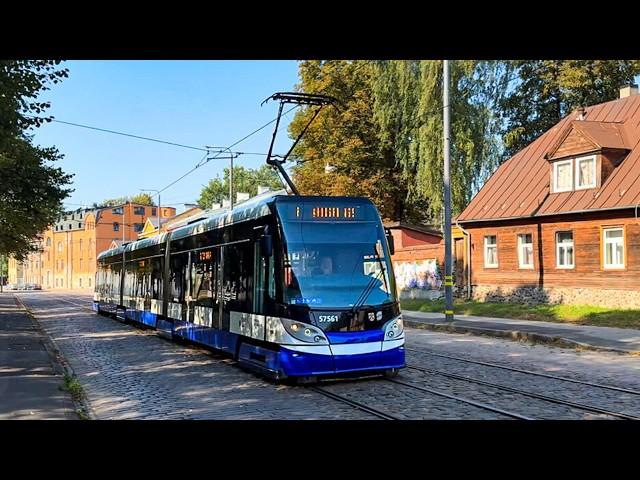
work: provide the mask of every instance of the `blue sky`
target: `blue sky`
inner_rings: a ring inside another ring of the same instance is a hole
[[[272,101],[260,107],[263,100],[277,91],[292,91],[297,81],[297,61],[71,61],[64,64],[69,70],[69,76],[41,97],[52,103],[48,113],[60,120],[200,147],[207,145],[225,146],[230,145],[274,118],[279,104]],[[205,153],[52,122],[35,130],[35,142],[43,146],[56,146],[66,157],[57,164],[69,173],[74,173],[73,184],[74,191],[66,201],[65,208],[74,209],[80,204],[91,204],[105,199],[139,193],[140,188],[161,189],[188,171],[200,161]],[[213,160],[162,193],[162,204],[174,204],[181,211],[180,203],[197,201],[202,186],[228,166],[228,160]],[[232,149],[247,152],[267,152],[274,125],[270,125]],[[295,111],[284,118],[275,147],[275,153],[285,153],[291,143],[285,130]],[[234,160],[234,164],[254,168],[264,164],[265,156],[244,155]]]
[[[230,145],[276,117],[278,104],[272,101],[260,107],[263,100],[277,91],[291,91],[298,81],[296,61],[266,61],[71,61],[64,64],[69,70],[69,76],[42,96],[53,104],[48,113],[60,120],[200,147],[207,145],[225,146]],[[107,199],[139,193],[140,188],[161,189],[194,167],[202,158],[203,152],[174,147],[53,122],[35,130],[35,141],[43,146],[55,146],[66,156],[59,164],[66,172],[74,173],[73,184],[74,191],[66,201],[65,208],[70,210]],[[196,201],[204,184],[222,172],[229,160],[213,160],[162,193],[162,204],[176,206],[180,212],[183,203]],[[273,132],[272,124],[232,149],[244,152],[266,152]],[[293,116],[293,112],[283,119],[274,153],[286,153],[291,143],[285,129]],[[243,155],[235,160],[235,164],[253,168],[264,164],[265,156]]]

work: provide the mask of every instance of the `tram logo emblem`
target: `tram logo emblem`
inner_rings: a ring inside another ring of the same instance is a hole
[[[370,312],[369,311],[368,316],[369,321],[374,321],[375,319],[375,314],[374,312]]]

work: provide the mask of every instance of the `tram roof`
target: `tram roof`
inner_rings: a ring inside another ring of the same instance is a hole
[[[278,190],[264,193],[243,202],[232,209],[226,208],[205,212],[201,218],[189,224],[167,233],[129,243],[123,246],[100,253],[97,258],[101,259],[131,251],[152,246],[166,241],[167,235],[171,235],[171,240],[184,238],[189,236],[249,220],[257,219],[271,214],[270,206],[276,199],[280,201],[298,201],[312,199],[319,199],[340,202],[347,201],[357,203],[363,202],[372,203],[369,199],[361,197],[333,197],[311,196],[298,196],[288,195],[285,190]]]

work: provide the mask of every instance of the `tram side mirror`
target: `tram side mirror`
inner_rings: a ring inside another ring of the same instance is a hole
[[[267,234],[261,236],[260,240],[260,244],[262,255],[266,257],[271,257],[273,254],[273,245],[272,236]]]
[[[389,248],[389,252],[392,256],[395,252],[394,238],[389,229],[388,231],[388,228],[385,232]]]

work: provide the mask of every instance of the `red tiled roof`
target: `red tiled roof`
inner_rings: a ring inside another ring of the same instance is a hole
[[[592,210],[634,207],[640,202],[640,94],[586,108],[584,121],[575,121],[575,112],[565,118],[525,148],[501,165],[485,184],[457,219],[462,222],[517,218]],[[550,163],[544,156],[548,153],[553,154],[571,128],[576,124],[585,137],[601,148],[627,149],[631,151],[599,189],[593,189],[559,193],[550,193]]]

